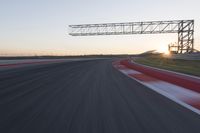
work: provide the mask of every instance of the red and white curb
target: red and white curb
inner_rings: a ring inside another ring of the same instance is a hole
[[[191,90],[186,88],[181,87],[171,83],[169,83],[165,81],[160,80],[144,74],[140,72],[129,68],[124,65],[121,64],[120,61],[115,61],[114,63],[113,61],[113,66],[124,74],[142,84],[153,90],[162,95],[185,107],[200,115],[200,93]]]

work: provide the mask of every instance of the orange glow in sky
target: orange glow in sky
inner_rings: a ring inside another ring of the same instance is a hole
[[[32,0],[8,1],[10,0],[1,2],[0,7],[0,18],[1,22],[0,27],[0,56],[5,55],[73,55],[102,54],[136,54],[155,49],[161,52],[167,53],[167,46],[169,43],[173,43],[177,41],[177,34],[147,35],[128,35],[106,36],[75,37],[69,36],[67,32],[68,25],[91,23],[109,23],[128,22],[149,21],[176,20],[195,19],[195,48],[200,50],[200,21],[199,17],[200,7],[199,9],[200,1],[198,0],[169,0],[165,1],[155,0],[154,2],[147,0],[95,0],[85,0],[87,1],[77,0],[72,1],[64,0],[56,1],[42,0]]]

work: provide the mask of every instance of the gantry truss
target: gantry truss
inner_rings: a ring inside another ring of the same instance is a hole
[[[155,21],[137,22],[117,23],[112,23],[92,24],[73,25],[69,25],[69,35],[76,36],[86,36],[107,35],[119,35],[138,34],[151,34],[172,33],[178,33],[178,40],[177,49],[176,53],[185,53],[185,52],[189,53],[193,52],[194,48],[194,20],[176,20],[172,21]]]

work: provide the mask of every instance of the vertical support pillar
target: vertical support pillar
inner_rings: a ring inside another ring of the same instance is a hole
[[[181,21],[178,25],[178,49],[177,53],[182,53],[183,51],[183,21]]]
[[[194,20],[188,20],[190,21],[186,20],[188,21],[181,21],[178,25],[178,49],[177,53],[192,53],[194,50]]]

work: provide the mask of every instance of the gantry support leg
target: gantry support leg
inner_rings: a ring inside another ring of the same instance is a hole
[[[191,21],[181,21],[178,25],[178,49],[177,53],[192,53],[194,50],[194,22],[193,20]]]

